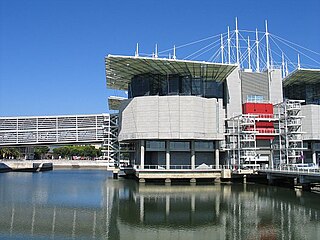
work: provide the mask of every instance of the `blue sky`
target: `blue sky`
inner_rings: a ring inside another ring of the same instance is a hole
[[[107,112],[107,96],[117,94],[114,90],[106,90],[104,58],[107,54],[133,55],[136,43],[140,42],[140,52],[152,53],[155,43],[159,44],[160,50],[170,48],[175,44],[180,45],[220,33],[225,32],[228,25],[234,29],[234,18],[239,17],[239,29],[264,30],[264,20],[268,19],[270,32],[320,53],[320,0],[287,0],[283,1],[273,0],[266,1],[248,0],[239,1],[185,0],[164,0],[160,1],[146,0],[35,0],[0,0],[0,116],[71,114],[94,113]]]

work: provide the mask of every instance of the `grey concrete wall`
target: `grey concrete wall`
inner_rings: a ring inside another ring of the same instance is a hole
[[[275,69],[270,72],[270,102],[274,104],[275,104],[283,102],[283,95],[282,78],[281,69]]]
[[[247,100],[247,96],[250,95],[256,95],[263,96],[265,100],[269,100],[269,89],[268,76],[267,72],[258,73],[256,72],[240,72],[241,80],[242,103],[245,103]]]
[[[306,140],[320,140],[320,105],[305,105],[301,107],[301,116],[305,116],[302,120],[302,131],[306,133],[304,134],[303,135],[303,139]]]
[[[239,72],[239,68],[237,68],[227,77],[226,81],[227,85],[225,90],[226,100],[227,105],[226,112],[227,118],[229,118],[233,116],[234,115],[239,115],[242,113],[242,109],[241,88],[241,82]]]
[[[120,122],[119,141],[141,139],[187,139],[222,140],[224,137],[224,120],[225,112],[222,105],[222,99],[210,99],[194,96],[146,96],[142,97],[137,97],[123,102],[120,111]]]

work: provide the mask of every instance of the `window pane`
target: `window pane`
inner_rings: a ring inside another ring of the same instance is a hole
[[[174,141],[176,142],[170,142],[170,150],[190,150],[190,142]]]
[[[212,150],[214,149],[214,145],[213,141],[196,141],[195,144],[195,150]]]
[[[170,75],[169,78],[169,94],[172,95],[179,94],[179,76],[177,75]]]
[[[165,150],[165,141],[146,141],[146,150],[156,150],[160,151],[161,150]]]
[[[192,95],[201,96],[203,95],[203,83],[202,79],[192,79]]]

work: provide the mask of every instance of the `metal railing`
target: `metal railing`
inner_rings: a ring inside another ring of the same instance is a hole
[[[192,166],[193,165],[170,165],[170,167],[171,168],[167,169],[166,165],[144,165],[144,168],[141,168],[141,165],[134,165],[133,168],[137,170],[176,170],[210,170],[214,169],[218,170],[222,169],[223,166],[219,165],[220,166],[212,165],[195,165],[193,169]]]
[[[287,166],[278,166],[280,167],[275,167],[263,168],[261,167],[257,169],[256,170],[268,172],[275,172],[290,173],[307,174],[319,174],[320,177],[320,169],[318,168],[303,168]]]

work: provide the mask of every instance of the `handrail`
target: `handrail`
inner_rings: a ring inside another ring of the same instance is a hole
[[[170,165],[170,168],[168,169],[166,167],[166,165],[144,165],[144,170],[202,170],[216,169],[218,170],[222,169],[222,166],[220,164],[219,166],[213,165],[195,165],[193,169],[192,166],[193,165]],[[142,170],[141,165],[136,165],[132,166],[137,170]]]
[[[235,164],[231,165],[195,165],[193,169],[191,165],[170,165],[169,169],[166,168],[166,165],[144,165],[144,168],[142,169],[140,165],[133,165],[133,168],[137,170],[212,170],[213,169],[220,170],[224,170],[228,169],[233,171],[246,170],[251,170],[269,172],[295,173],[300,174],[319,174],[320,176],[320,168],[303,168],[288,166],[267,167],[259,166],[243,166]]]
[[[284,172],[291,173],[315,173],[320,174],[320,169],[318,168],[301,168],[297,167],[283,166],[284,167],[279,166],[281,167],[265,168],[261,168],[258,170],[263,171],[277,172],[281,172],[286,173]]]

